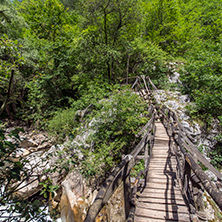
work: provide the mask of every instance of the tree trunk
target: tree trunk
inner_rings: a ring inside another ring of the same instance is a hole
[[[126,77],[126,84],[128,84],[129,70],[129,65],[130,55],[128,55],[127,64]]]
[[[0,115],[1,115],[5,108],[8,102],[11,95],[10,96],[11,92],[11,89],[14,76],[14,74],[15,70],[12,70],[11,73],[10,82],[9,83],[7,96],[5,101],[2,105],[0,109]]]

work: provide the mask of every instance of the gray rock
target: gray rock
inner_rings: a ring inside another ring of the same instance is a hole
[[[167,100],[167,96],[165,91],[163,90],[158,90],[154,92],[154,96],[158,103],[159,103],[163,102]]]
[[[184,121],[189,119],[191,118],[187,115],[185,114],[187,113],[182,112],[179,118],[181,119],[179,120],[184,120]]]
[[[174,70],[172,71],[174,71],[172,76],[169,77],[169,82],[172,83],[180,83],[180,79],[179,81],[180,74]]]
[[[60,203],[61,214],[61,218],[62,222],[73,221],[83,221],[85,216],[87,212],[89,203],[88,203],[87,199],[85,199],[85,187],[83,179],[81,174],[76,170],[73,171],[66,176],[66,178],[62,183],[62,195]]]
[[[209,170],[206,170],[205,173],[210,179],[212,181],[216,181],[217,180],[217,176],[214,176],[216,175]]]
[[[177,102],[172,100],[168,100],[166,103],[168,107],[172,109],[172,110],[176,110],[180,107],[179,106]]]
[[[190,101],[190,99],[188,95],[181,95],[179,98],[179,103],[186,104],[184,103],[189,103]]]

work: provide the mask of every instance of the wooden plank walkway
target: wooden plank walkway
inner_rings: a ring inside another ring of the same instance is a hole
[[[164,127],[161,122],[156,122],[156,134],[153,151],[153,157],[150,162],[146,187],[140,195],[136,209],[134,221],[137,222],[150,222],[177,221],[186,222],[190,221],[189,213],[186,205],[182,196],[178,183],[176,179],[176,159],[172,154],[169,149],[169,138]]]

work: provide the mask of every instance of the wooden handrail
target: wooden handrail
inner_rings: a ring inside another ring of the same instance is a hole
[[[102,187],[100,189],[91,207],[90,208],[84,221],[87,222],[91,222],[95,221],[96,217],[100,211],[117,188],[123,180],[123,177],[126,177],[126,175],[124,175],[124,172],[126,164],[131,160],[132,161],[134,161],[132,157],[129,155],[127,155],[123,160],[114,170],[111,174],[106,180]]]
[[[197,164],[189,153],[190,152],[198,160],[217,176],[218,180],[222,181],[222,174],[209,163],[209,162],[197,148],[192,142],[193,138],[191,136],[178,120],[176,114],[171,110],[167,107],[160,102],[162,101],[158,101],[161,105],[155,107],[166,129],[169,136],[173,137],[174,140],[178,145],[184,157],[185,165],[187,166],[189,165],[191,169],[199,179],[205,189],[209,194],[222,211],[222,193],[211,181],[198,164]],[[156,86],[153,83],[148,76],[146,78],[149,82],[152,87],[153,87],[153,91],[157,90]],[[178,169],[181,171],[180,163],[178,161]],[[176,135],[180,137],[180,142],[177,140]],[[181,172],[181,175],[185,176],[186,172],[182,172]],[[152,94],[151,90],[147,93]],[[144,80],[144,76],[140,77],[145,81]],[[177,161],[179,160],[176,155]],[[147,89],[146,85],[145,87],[146,91]],[[139,78],[137,82],[139,82]],[[185,171],[187,170],[184,168]]]
[[[127,203],[130,202],[131,197],[130,191],[132,187],[129,187],[129,178],[130,172],[133,167],[135,164],[135,159],[137,156],[143,149],[146,144],[151,138],[153,133],[155,133],[154,124],[154,123],[156,112],[153,112],[152,115],[151,120],[153,121],[149,121],[149,125],[147,126],[148,131],[145,133],[143,137],[139,143],[130,154],[125,156],[125,157],[122,161],[114,170],[109,176],[104,183],[100,189],[92,205],[89,209],[86,217],[84,221],[87,222],[91,222],[95,221],[97,215],[113,194],[119,185],[123,182],[124,182],[124,195],[127,200],[127,202],[125,199],[125,207],[126,208]],[[130,211],[130,209],[125,209],[126,214],[126,218],[127,218]],[[129,195],[130,197],[127,198]]]
[[[134,217],[136,205],[136,197],[139,183],[141,175],[143,175],[145,176],[145,180],[144,187],[145,187],[147,179],[147,175],[149,167],[149,164],[152,157],[153,150],[153,146],[154,146],[153,142],[151,142],[154,138],[150,138],[150,147],[149,151],[147,146],[145,150],[145,169],[140,171],[136,178],[132,191],[132,197],[130,203],[131,203],[131,207],[127,220],[127,222],[132,222],[134,221]],[[155,127],[154,129],[154,136],[155,134]]]
[[[200,161],[204,165],[217,176],[218,180],[222,181],[222,174],[209,163],[209,162],[197,148],[193,143],[193,139],[192,137],[177,119],[177,115],[171,110],[169,108],[162,104],[160,99],[158,96],[158,101],[160,105],[155,106],[156,111],[157,109],[158,114],[161,118],[161,120],[165,127],[169,136],[173,137],[174,140],[180,148],[181,153],[182,151],[183,158],[185,162],[185,166],[183,169],[178,157],[178,153],[175,152],[178,163],[178,169],[182,178],[179,179],[184,180],[185,174],[190,171],[186,167],[190,166],[190,168],[195,174],[199,179],[205,189],[209,194],[222,211],[222,193],[211,181],[203,171],[200,166],[196,163],[190,154],[194,155],[196,159]],[[148,84],[144,83],[146,91],[150,94],[158,89],[156,87],[148,76],[147,77],[141,76],[141,80],[145,81],[145,78],[149,82],[153,89],[153,90],[148,89],[147,85]],[[194,214],[192,203],[189,203],[190,212]],[[185,194],[188,202],[193,198],[189,196],[189,193]],[[140,76],[138,77],[134,86],[139,83]],[[180,137],[180,141],[178,144],[178,138],[177,140],[176,135]],[[189,191],[188,187],[182,189]],[[181,185],[187,186],[188,182]],[[191,179],[189,174],[187,175],[188,179]]]
[[[189,189],[190,183],[187,181],[185,183],[185,176],[188,180],[192,180],[189,172],[192,170],[203,186],[221,210],[222,210],[222,193],[211,181],[196,162],[191,155],[193,155],[218,177],[219,180],[222,180],[222,176],[220,172],[215,169],[206,159],[192,142],[192,137],[181,124],[178,120],[176,114],[162,103],[160,106],[150,106],[149,112],[153,114],[148,122],[137,135],[137,137],[144,134],[142,139],[130,154],[125,156],[121,163],[116,167],[100,189],[95,199],[86,216],[85,222],[90,222],[95,221],[96,217],[102,208],[113,194],[119,185],[123,182],[124,188],[125,214],[128,222],[133,221],[135,209],[135,196],[139,182],[139,179],[142,174],[146,175],[148,171],[149,161],[152,155],[152,147],[153,145],[150,141],[150,153],[146,155],[148,141],[152,140],[155,134],[155,124],[154,124],[157,112],[167,131],[168,135],[173,138],[178,147],[179,150],[174,152],[176,156],[179,173],[179,177],[178,179],[182,181],[182,188],[191,214],[195,214],[195,207],[189,192],[193,192]],[[136,179],[133,190],[131,195],[130,175],[130,171],[135,164],[135,160],[139,154],[144,148],[146,147],[144,156],[146,165],[144,170],[140,172]],[[158,90],[148,76],[137,77],[135,81],[132,87],[132,89],[138,86],[140,94],[145,98],[144,91],[149,95],[151,95],[152,91],[149,87],[149,83],[153,87],[153,91]],[[180,156],[183,158],[184,166],[181,166]],[[143,90],[140,79],[142,79],[145,87]],[[146,80],[148,80],[148,84],[147,86]]]
[[[176,113],[164,105],[163,104],[162,108],[159,107],[158,111],[161,112],[161,113],[167,121],[173,125],[175,125],[177,126],[177,130],[179,130],[182,138],[183,138],[183,144],[187,150],[193,154],[195,154],[198,160],[202,163],[218,177],[218,179],[222,181],[222,174],[209,163],[209,162],[198,149],[191,141],[190,138],[190,134],[186,132],[188,131],[181,125],[182,124],[178,121]],[[147,77],[147,78],[155,90],[157,90],[156,86],[153,84],[149,77]],[[167,110],[167,113],[171,116],[167,117],[166,116],[164,110]],[[173,121],[170,121],[170,117],[172,117]]]
[[[195,153],[197,160],[198,160],[217,176],[218,179],[222,181],[222,175],[217,169],[212,166],[209,162],[198,149],[193,143],[189,140],[188,135],[185,131],[185,130],[182,126],[177,119],[175,119],[176,114],[171,110],[166,107],[164,108],[169,111],[167,112],[173,114],[169,116],[167,118],[165,114],[161,109],[163,117],[169,122],[171,122],[171,124],[176,125],[175,130],[179,132],[182,140],[183,145],[189,153],[190,152],[193,156]],[[173,122],[170,121],[170,117],[174,118],[173,119]]]
[[[175,135],[174,137],[177,143],[181,148],[181,150],[185,158],[185,161],[188,163],[195,174],[199,179],[202,184],[206,190],[213,199],[220,209],[222,210],[222,193],[216,186],[209,178],[204,172],[201,168],[196,162],[190,154],[185,151],[185,149],[183,149],[183,146],[181,142],[178,138],[178,134],[177,136]]]

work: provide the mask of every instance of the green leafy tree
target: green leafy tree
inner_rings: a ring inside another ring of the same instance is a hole
[[[30,52],[36,51],[35,69],[32,73],[32,78],[27,85],[29,92],[27,107],[32,107],[29,111],[30,117],[35,121],[49,116],[51,112],[56,110],[57,108],[68,104],[69,98],[73,96],[72,83],[71,78],[75,72],[75,54],[73,56],[72,41],[78,31],[75,25],[76,21],[76,15],[69,13],[59,1],[55,0],[45,0],[39,1],[34,0],[30,1],[24,1],[18,5],[18,9],[25,19],[31,28],[27,30],[25,38]]]
[[[14,118],[13,117],[9,109],[9,105],[11,104],[14,109],[14,115],[16,112],[16,104],[17,102],[21,102],[22,98],[22,89],[24,85],[24,79],[19,70],[19,66],[24,62],[24,58],[21,55],[19,51],[18,41],[9,39],[7,35],[4,35],[0,40],[0,57],[1,61],[0,68],[0,92],[1,92],[0,96],[0,100],[2,103],[0,110],[0,116],[6,108],[6,110],[9,116],[9,117]]]
[[[80,0],[60,0],[60,1],[65,7],[66,8],[69,10],[76,10],[77,7],[78,9],[79,1]]]
[[[147,122],[149,118],[146,118],[146,106],[142,100],[134,93],[127,89],[119,90],[118,89],[113,91],[113,96],[112,94],[109,98],[99,102],[103,105],[101,110],[94,112],[92,116],[96,120],[92,128],[95,132],[90,138],[93,145],[91,149],[83,150],[86,155],[85,160],[82,164],[82,171],[85,176],[94,176],[95,178],[104,177],[104,175],[109,174],[111,168],[120,162],[122,158],[121,156],[123,153],[128,155],[133,148],[136,142],[136,138],[135,136],[139,131],[141,126]]]
[[[29,24],[31,33],[35,34],[39,39],[48,39],[54,41],[55,41],[55,38],[63,34],[64,25],[68,24],[67,23],[67,19],[66,10],[65,10],[63,5],[58,2],[60,1],[54,0],[41,0],[39,1],[33,0],[29,1],[23,1],[19,6],[19,10],[20,12],[23,16],[28,24]]]
[[[138,23],[140,18],[139,13],[138,1],[132,0],[117,1],[111,0],[102,1],[98,0],[92,0],[90,1],[82,1],[82,11],[84,31],[82,33],[82,41],[80,41],[80,47],[82,51],[84,49],[80,55],[82,62],[82,67],[84,72],[90,75],[91,79],[100,78],[108,79],[110,82],[114,82],[117,77],[123,75],[126,69],[126,63],[127,57],[126,53],[129,42],[138,34]]]
[[[18,106],[21,107],[23,102],[23,96],[25,81],[23,73],[22,74],[21,69],[24,65],[26,63],[22,53],[23,52],[21,43],[22,41],[24,30],[28,27],[24,20],[17,12],[14,6],[11,1],[1,1],[0,10],[0,115],[6,111],[8,115],[11,119],[18,113]]]
[[[179,45],[178,46],[180,39],[179,41],[177,30],[178,30],[178,26],[181,26],[181,10],[180,6],[179,1],[169,0],[155,0],[153,1],[144,1],[143,4],[145,29],[145,34],[148,39],[155,42],[155,43],[159,45],[165,50],[172,53]]]
[[[215,0],[211,1],[207,0],[201,1],[191,0],[193,1],[189,1],[182,4],[182,8],[184,19],[185,17],[187,27],[189,27],[190,31],[191,32],[192,32],[201,39],[211,40],[215,42],[216,42],[221,39],[220,38],[221,32],[222,34],[221,25],[222,21],[221,16],[221,1],[217,1]]]
[[[182,80],[185,86],[184,90],[191,95],[196,104],[196,108],[190,111],[193,113],[200,116],[206,123],[210,124],[213,117],[220,120],[222,113],[222,108],[221,89],[222,85],[221,72],[221,45],[219,44],[216,45],[208,43],[202,44],[204,43],[200,42],[189,56],[189,60],[185,66],[186,71],[182,73]]]
[[[13,40],[17,40],[23,36],[24,30],[28,27],[24,20],[22,16],[20,16],[12,2],[13,1],[7,0],[1,0],[0,3],[0,36],[4,35],[2,34],[7,34],[7,36]]]

